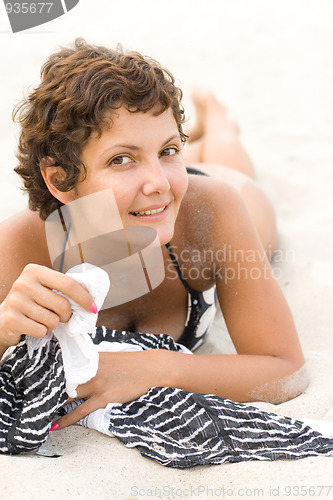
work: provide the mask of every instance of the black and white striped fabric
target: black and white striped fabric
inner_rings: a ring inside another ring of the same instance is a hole
[[[67,401],[67,395],[65,391],[65,379],[61,352],[57,339],[53,337],[42,347],[34,352],[31,360],[25,339],[19,343],[8,360],[4,362],[0,369],[0,453],[16,454],[38,449],[47,438],[51,424],[59,409]]]
[[[311,456],[333,456],[333,439],[325,437],[299,421],[262,411],[252,406],[237,403],[212,395],[196,394],[173,388],[162,388],[154,387],[141,397],[129,403],[111,405],[109,416],[109,432],[129,447],[137,447],[142,454],[170,467],[185,468],[206,464],[218,464],[251,460],[273,460],[281,458],[301,458]],[[24,340],[16,347],[11,356],[0,368],[0,452],[13,454],[38,449],[47,438],[49,428],[58,410],[69,411],[82,401],[63,406],[67,396],[65,392],[65,381],[60,348],[57,340],[53,337],[48,344],[35,352],[33,358],[29,358],[26,345]],[[182,349],[167,335],[138,334],[98,328],[92,337],[94,343],[109,342],[120,342],[138,345],[144,349],[159,348],[174,350]],[[81,425],[86,425],[89,419],[83,419]]]

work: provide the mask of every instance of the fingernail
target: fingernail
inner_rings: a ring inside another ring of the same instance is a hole
[[[97,314],[98,310],[96,305],[95,302],[93,302],[90,308],[90,311],[95,314]]]
[[[59,428],[59,424],[57,423],[53,423],[50,428],[50,431],[55,431]]]

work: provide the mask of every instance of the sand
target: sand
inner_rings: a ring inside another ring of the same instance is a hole
[[[258,182],[266,191],[275,205],[279,221],[280,245],[274,268],[295,318],[311,379],[310,387],[298,398],[280,405],[257,404],[262,408],[284,415],[332,420],[333,338],[332,334],[333,268],[332,248],[333,238],[332,184],[333,180],[333,104],[332,94],[333,72],[333,3],[329,0],[233,0],[191,0],[160,2],[151,0],[115,2],[83,0],[67,15],[25,33],[12,34],[4,10],[0,6],[1,87],[0,108],[1,187],[0,220],[5,219],[26,206],[26,199],[19,190],[19,181],[13,173],[16,129],[11,121],[11,109],[25,90],[38,82],[39,69],[46,57],[57,45],[71,42],[77,36],[84,36],[89,42],[114,46],[118,42],[154,57],[171,69],[184,89],[184,97],[189,119],[194,119],[190,96],[193,86],[200,84],[210,87],[227,105],[231,114],[240,122],[243,141],[255,164]],[[184,471],[167,469],[141,456],[137,450],[125,448],[121,443],[96,432],[74,426],[51,436],[50,442],[63,456],[59,458],[28,456],[14,457],[0,456],[1,499],[97,498],[101,499],[160,498],[224,498],[235,497],[260,498],[331,497],[333,492],[319,486],[332,486],[332,460],[327,458],[310,458],[297,461],[255,462],[200,467]],[[203,352],[233,352],[222,317],[218,316]]]

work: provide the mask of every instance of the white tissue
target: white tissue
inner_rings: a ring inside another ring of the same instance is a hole
[[[88,312],[68,297],[66,297],[70,302],[72,309],[72,315],[70,319],[67,323],[60,323],[53,332],[60,344],[63,360],[66,382],[66,391],[69,397],[76,398],[77,396],[76,388],[80,385],[90,380],[96,375],[99,361],[99,354],[89,334],[94,333],[98,315],[93,313]],[[81,264],[71,269],[66,273],[84,286],[92,296],[99,310],[102,306],[109,289],[110,283],[109,278],[107,273],[98,267],[87,264]]]

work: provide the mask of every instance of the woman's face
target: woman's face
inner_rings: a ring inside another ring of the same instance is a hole
[[[174,230],[174,226],[181,202],[187,188],[187,174],[181,154],[182,143],[174,116],[170,109],[155,117],[151,112],[144,113],[140,112],[131,113],[123,107],[112,114],[112,123],[110,128],[104,130],[100,137],[92,137],[82,152],[81,158],[86,167],[87,177],[75,187],[76,197],[80,197],[110,188],[112,188],[120,215],[124,226],[149,226],[155,228],[158,232],[161,244],[167,243],[172,237]]]

